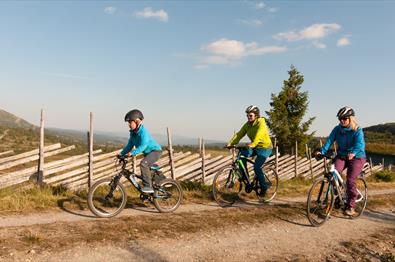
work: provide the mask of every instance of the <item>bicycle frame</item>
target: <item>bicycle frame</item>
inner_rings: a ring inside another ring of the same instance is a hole
[[[127,160],[124,159],[119,161],[123,162],[122,163],[121,171],[117,175],[113,177],[113,181],[114,181],[118,182],[119,180],[122,176],[126,178],[140,193],[145,194],[147,193],[142,192],[142,188],[140,184],[138,182],[136,178],[143,180],[143,178],[135,173],[131,171],[130,171],[126,168],[127,162],[128,164]],[[151,173],[153,174],[152,178],[153,180],[154,176],[158,173],[155,171]],[[154,187],[155,189],[155,185],[153,185]],[[114,183],[115,185],[117,184],[115,183]]]
[[[243,160],[245,160],[253,165],[254,163],[254,161],[245,156],[241,155],[241,151],[239,149],[235,162],[233,163],[235,167],[242,171],[242,176],[244,176],[243,178],[248,185],[251,185],[251,182],[249,176],[248,170],[246,166],[244,165]],[[255,174],[254,181],[256,176]]]
[[[334,193],[335,197],[339,197],[340,201],[344,204],[347,200],[347,198],[345,190],[345,182],[342,177],[339,173],[335,168],[333,161],[332,162],[330,166],[329,171],[329,172],[326,176],[329,180],[331,182],[331,186],[335,188]],[[363,196],[357,187],[358,197],[355,202],[360,202],[363,198]],[[329,189],[332,190],[332,188]]]

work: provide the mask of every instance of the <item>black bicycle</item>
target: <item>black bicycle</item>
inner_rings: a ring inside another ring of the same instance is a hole
[[[320,226],[328,220],[333,209],[344,209],[348,200],[346,193],[345,183],[340,175],[335,168],[333,162],[336,157],[334,153],[330,152],[325,155],[319,155],[315,158],[319,160],[325,157],[332,160],[331,161],[329,172],[315,180],[309,192],[307,202],[307,216],[312,226]],[[355,208],[356,215],[350,217],[352,218],[356,218],[362,215],[366,207],[368,198],[368,190],[366,182],[364,178],[364,173],[362,172],[356,180],[356,183],[358,195],[356,200],[354,210]]]
[[[183,192],[179,183],[175,180],[167,178],[161,173],[159,166],[155,165],[151,167],[154,193],[145,193],[141,191],[142,187],[137,181],[136,178],[142,180],[142,177],[130,171],[126,167],[128,162],[126,158],[119,158],[119,162],[122,166],[120,172],[110,178],[104,178],[94,183],[89,191],[87,200],[89,209],[98,217],[107,218],[115,216],[121,212],[125,208],[127,201],[127,191],[121,180],[122,177],[126,178],[140,193],[140,198],[143,202],[147,200],[153,204],[159,212],[174,212],[179,206],[183,197]]]
[[[251,178],[247,169],[244,165],[242,160],[244,159],[253,165],[254,161],[242,155],[240,149],[245,149],[248,147],[242,146],[232,146],[228,149],[234,148],[238,150],[237,156],[234,162],[218,171],[213,180],[213,197],[220,206],[230,206],[239,199],[243,199],[245,194],[248,194],[254,191],[261,202],[270,202],[276,195],[278,188],[278,175],[273,167],[268,167],[264,169],[264,178],[268,188],[265,194],[261,194],[263,193],[256,174]]]

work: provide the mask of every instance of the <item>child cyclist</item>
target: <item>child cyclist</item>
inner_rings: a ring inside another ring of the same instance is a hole
[[[365,144],[362,128],[358,125],[354,118],[355,114],[354,110],[351,107],[345,106],[338,111],[337,115],[339,123],[331,132],[326,142],[322,147],[318,154],[325,154],[330,148],[334,141],[336,141],[339,147],[337,156],[334,162],[336,170],[340,173],[347,167],[346,194],[347,192],[347,204],[344,213],[346,215],[351,216],[355,215],[354,207],[355,205],[355,201],[358,196],[356,185],[356,179],[361,172],[366,161]]]
[[[258,106],[250,105],[245,111],[248,120],[242,127],[239,132],[236,133],[228,143],[227,147],[237,144],[240,140],[240,139],[246,135],[250,138],[251,142],[247,145],[248,149],[241,150],[241,154],[247,157],[256,156],[254,167],[254,171],[258,178],[259,183],[261,188],[260,195],[264,197],[268,188],[268,186],[265,180],[263,171],[262,167],[266,160],[272,153],[272,145],[267,125],[264,118],[260,116],[260,112]],[[243,163],[246,168],[247,166],[247,161],[243,159]]]
[[[141,111],[137,109],[133,109],[126,114],[124,119],[126,123],[127,122],[130,129],[130,134],[129,141],[120,153],[119,157],[132,156],[136,156],[142,153],[144,154],[144,158],[142,160],[140,164],[141,174],[143,179],[143,185],[142,192],[147,193],[154,193],[152,186],[152,181],[150,167],[160,158],[162,151],[161,146],[156,142],[142,123],[144,118],[144,117]]]

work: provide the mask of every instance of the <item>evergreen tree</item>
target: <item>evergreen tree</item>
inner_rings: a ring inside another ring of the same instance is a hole
[[[304,80],[304,76],[299,73],[295,67],[291,64],[290,71],[288,71],[289,79],[284,81],[282,89],[278,95],[272,94],[271,97],[271,107],[270,111],[265,111],[268,116],[267,122],[272,134],[276,137],[279,150],[281,154],[290,153],[295,145],[296,140],[298,143],[298,150],[299,154],[303,154],[305,151],[305,145],[313,137],[314,133],[308,134],[307,133],[315,117],[309,118],[306,122],[302,122],[308,108],[308,92],[303,92],[300,90]]]

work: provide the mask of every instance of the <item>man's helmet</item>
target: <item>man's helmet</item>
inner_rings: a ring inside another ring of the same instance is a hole
[[[144,117],[141,111],[137,109],[134,109],[130,111],[125,115],[125,122],[133,121],[137,119],[138,118],[142,120],[144,119]]]
[[[355,116],[355,112],[354,111],[351,107],[346,106],[344,107],[343,107],[338,111],[337,116],[339,118],[349,118],[351,116]]]
[[[252,112],[253,113],[258,116],[260,115],[260,111],[258,107],[253,105],[251,105],[247,107],[245,111],[247,114]]]

